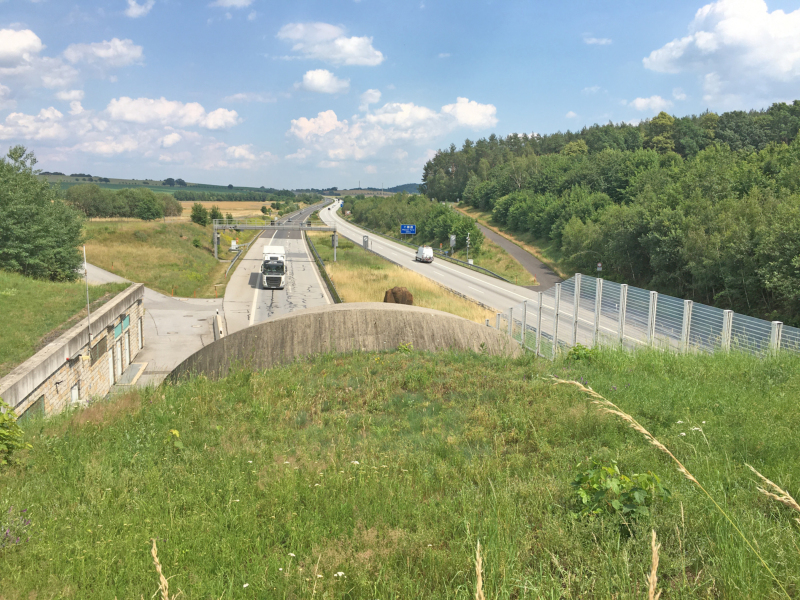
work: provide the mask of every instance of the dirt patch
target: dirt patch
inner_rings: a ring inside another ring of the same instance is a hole
[[[312,556],[320,557],[320,568],[329,571],[349,563],[367,567],[383,562],[391,555],[400,552],[407,554],[409,535],[405,530],[397,529],[379,529],[375,527],[366,528],[362,523],[358,523],[351,537],[344,537],[332,540],[326,540],[312,550]]]
[[[139,392],[135,390],[107,400],[99,400],[72,415],[69,420],[59,425],[55,430],[47,431],[47,435],[62,435],[70,428],[78,428],[88,424],[101,425],[112,422],[126,415],[136,413],[142,404]]]

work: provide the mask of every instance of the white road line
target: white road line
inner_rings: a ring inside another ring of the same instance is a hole
[[[249,326],[253,326],[254,322],[255,315],[258,297],[258,293],[261,285],[260,268],[259,270],[259,275],[257,279],[257,284],[254,292],[249,321]],[[267,245],[271,245],[274,238],[278,231],[275,231],[270,241]]]

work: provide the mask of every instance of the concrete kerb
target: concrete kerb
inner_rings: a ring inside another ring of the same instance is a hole
[[[513,357],[521,355],[522,351],[517,343],[505,333],[448,313],[420,307],[380,303],[355,303],[322,306],[279,316],[236,332],[203,348],[185,360],[167,378],[167,382],[175,383],[186,377],[201,375],[211,378],[225,377],[233,368],[262,370],[302,358],[333,353],[391,351],[406,343],[420,351],[461,350]]]

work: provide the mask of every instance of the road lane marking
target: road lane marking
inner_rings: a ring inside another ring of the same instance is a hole
[[[259,267],[257,282],[254,292],[250,315],[249,322],[248,326],[252,326],[254,322],[255,315],[258,297],[258,293],[261,285],[261,273]],[[275,231],[268,245],[271,245],[274,238],[278,231]]]

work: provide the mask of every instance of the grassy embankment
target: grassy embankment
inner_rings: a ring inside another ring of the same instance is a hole
[[[471,206],[456,206],[456,210],[475,219],[481,224],[516,244],[537,258],[549,267],[562,278],[569,278],[573,273],[561,264],[563,256],[554,241],[534,238],[531,234],[524,232],[509,232],[502,229],[493,221],[491,212],[485,212]]]
[[[81,281],[70,283],[59,283],[38,280],[0,270],[0,314],[2,318],[0,338],[0,377],[7,375],[14,367],[28,359],[45,345],[76,324],[82,318],[86,319],[86,295],[85,284]],[[91,309],[95,310],[130,284],[107,284],[89,287]]]
[[[435,309],[454,314],[479,323],[484,323],[486,319],[494,319],[495,313],[446,290],[429,279],[410,270],[401,267],[365,250],[340,236],[336,263],[333,262],[333,250],[331,246],[331,233],[308,233],[324,262],[328,273],[344,302],[382,302],[385,291],[396,286],[407,288],[414,296],[414,305]]]
[[[230,263],[214,260],[211,227],[203,227],[190,222],[180,223],[146,222],[135,220],[120,221],[93,221],[86,224],[87,246],[87,258],[90,263],[130,280],[143,283],[149,287],[165,294],[186,297],[215,298],[215,284],[217,284],[216,295],[223,296],[225,287],[225,271]],[[222,261],[231,259],[236,255],[229,250],[232,236],[236,236],[242,244],[252,239],[259,231],[226,231],[221,234],[219,256]]]
[[[322,357],[263,372],[241,372],[216,383],[200,377],[180,385],[141,391],[24,428],[33,448],[20,454],[20,464],[0,477],[0,519],[15,518],[22,509],[33,524],[19,529],[21,542],[1,550],[0,593],[6,600],[40,597],[95,599],[152,597],[158,580],[150,553],[153,538],[171,593],[190,598],[475,598],[475,543],[482,547],[485,598],[646,598],[653,529],[660,539],[659,587],[667,598],[786,598],[728,521],[696,487],[677,471],[673,462],[618,418],[602,413],[572,386],[555,386],[542,375],[584,380],[638,420],[679,458],[756,547],[792,598],[800,587],[800,535],[795,511],[760,494],[747,462],[798,498],[800,359],[796,354],[763,359],[740,355],[676,355],[654,351],[633,353],[608,350],[589,361],[502,359],[473,354],[367,353]],[[672,493],[636,519],[606,512],[592,520],[570,515],[580,507],[570,483],[592,458],[610,466],[615,459],[622,474],[654,472]]]

